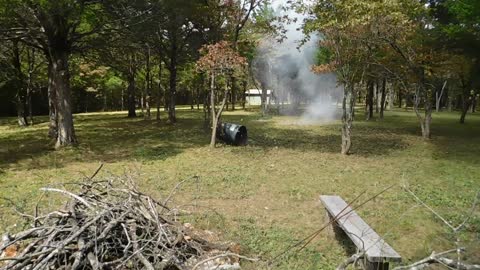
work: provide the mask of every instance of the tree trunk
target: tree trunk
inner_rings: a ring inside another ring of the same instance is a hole
[[[194,108],[195,102],[194,96],[195,98],[194,90],[192,89],[188,89],[187,87],[186,91],[187,90],[189,96],[191,109],[193,112]]]
[[[30,125],[34,125],[33,109],[32,98],[32,94],[33,90],[31,84],[27,89],[27,96],[28,112],[28,116],[30,121]]]
[[[151,98],[151,94],[152,86],[151,88],[152,83],[151,78],[151,69],[150,58],[151,54],[149,45],[148,47],[147,45],[146,62],[146,79],[145,77],[146,83],[145,104],[146,112],[144,116],[145,121],[146,120],[150,120],[151,118],[151,112],[150,108]]]
[[[228,82],[227,80],[226,82],[225,87],[225,91],[222,102],[217,112],[215,109],[215,97],[214,84],[214,80],[213,71],[212,73],[211,99],[212,115],[212,131],[210,147],[214,148],[216,143],[216,137],[219,126],[221,116],[226,104],[229,95],[228,86]]]
[[[121,111],[125,110],[124,109],[124,90],[122,87],[121,94]]]
[[[447,82],[448,81],[445,81],[439,93],[438,89],[435,93],[435,95],[436,101],[435,99],[436,110],[437,114],[440,110],[442,97],[443,97],[444,92]]]
[[[231,97],[232,111],[235,111],[236,95],[236,78],[233,76],[231,76]]]
[[[398,99],[399,105],[398,103],[398,108],[402,108],[402,102],[403,98],[402,93],[402,91],[399,87],[398,92]]]
[[[130,56],[130,60],[128,73],[127,78],[128,79],[127,96],[128,117],[130,118],[134,118],[137,116],[136,113],[136,102],[135,98],[136,82],[136,57],[133,52]]]
[[[137,116],[136,113],[136,109],[135,90],[136,86],[134,85],[136,84],[135,79],[135,75],[134,73],[130,73],[128,77],[128,85],[127,89],[128,101],[128,117],[130,118],[134,118]]]
[[[381,93],[380,112],[380,119],[384,119],[384,110],[385,106],[386,92],[386,80],[387,79],[383,78],[382,83]]]
[[[55,50],[55,48],[50,48],[52,60],[52,67],[53,83],[55,87],[57,126],[57,139],[55,148],[71,145],[75,145],[77,141],[75,134],[72,110],[71,105],[70,72],[69,74],[69,53],[64,50]]]
[[[245,110],[246,100],[246,94],[248,82],[245,79],[242,84],[243,86],[242,101],[242,109]]]
[[[374,91],[374,82],[370,80],[367,82],[367,86],[366,105],[366,119],[367,121],[372,119],[373,117]]]
[[[176,97],[177,75],[177,52],[178,48],[177,47],[176,38],[173,38],[171,44],[170,67],[169,65],[170,77],[169,83],[170,85],[170,89],[168,107],[168,119],[169,123],[175,123],[176,121],[176,116],[175,107]]]
[[[420,123],[422,133],[422,137],[425,139],[430,139],[431,137],[431,132],[430,128],[432,117],[432,107],[430,101],[426,92],[426,86],[423,84],[418,87],[415,97],[414,102],[414,110]],[[421,96],[423,96],[424,105],[425,113],[424,111],[424,116],[422,117],[419,110],[419,105],[421,100]]]
[[[381,104],[380,91],[379,83],[378,80],[375,80],[375,112],[378,113],[379,113]]]
[[[390,110],[392,110],[394,106],[394,101],[395,97],[394,93],[393,84],[391,83],[386,85],[390,87],[388,87],[388,105],[387,109]]]
[[[344,93],[342,103],[342,135],[341,154],[348,155],[350,151],[352,145],[351,138],[351,131],[353,120],[353,114],[355,98],[354,95],[354,88],[352,84],[348,84],[344,86]]]
[[[466,114],[467,114],[474,100],[474,96],[475,94],[473,90],[470,91],[470,85],[468,85],[466,79],[462,77],[461,76],[460,79],[462,87],[461,100],[461,112],[460,123],[463,124],[465,123]]]
[[[24,127],[28,125],[26,114],[26,91],[24,80],[24,76],[21,65],[20,52],[18,45],[18,41],[13,41],[13,65],[15,68],[16,77],[15,79],[17,91],[16,96],[17,121],[20,127]]]
[[[261,85],[262,89],[260,90],[262,91],[261,96],[261,109],[262,117],[263,117],[267,116],[268,112],[268,102],[267,104],[268,88],[267,86],[264,81],[263,83],[262,81]]]
[[[141,90],[140,96],[138,102],[140,104],[141,114],[144,115],[145,105],[145,95],[144,90]]]
[[[451,94],[448,95],[447,104],[448,102],[447,106],[447,110],[450,112],[452,112],[453,106],[453,99]]]
[[[215,75],[213,71],[212,72],[211,76],[210,95],[210,106],[211,112],[210,117],[212,120],[212,126],[210,148],[214,148],[216,143],[216,139],[217,125],[218,125],[216,116],[215,107],[215,90],[214,92],[215,84]]]
[[[30,123],[33,127],[34,124],[33,111],[32,96],[34,84],[33,83],[33,75],[35,67],[35,49],[30,49],[32,50],[27,50],[28,58],[28,70],[27,91],[27,99],[26,101],[28,105],[28,114],[30,122]]]
[[[477,106],[479,97],[478,95],[473,95],[472,97],[471,112],[471,113],[475,113],[476,111]]]
[[[162,64],[161,60],[159,60],[158,69],[159,67],[158,74],[158,93],[156,103],[156,111],[157,109],[156,116],[156,120],[159,121],[161,120],[160,110],[162,95],[163,95],[162,86]]]
[[[422,137],[425,139],[430,139],[431,137],[431,129],[430,129],[432,117],[432,109],[430,103],[431,102],[426,102],[425,112],[423,129],[422,130]]]
[[[211,112],[209,102],[210,95],[210,91],[206,90],[203,96],[204,102],[203,106],[204,116],[204,123],[205,129],[208,129],[210,122],[210,116]],[[208,89],[207,87],[206,89]]]
[[[58,129],[57,128],[57,122],[56,101],[56,93],[54,81],[53,76],[53,66],[52,61],[53,60],[49,59],[48,70],[48,92],[49,114],[49,127],[48,136],[53,139],[53,138],[57,138]]]
[[[25,102],[23,98],[20,95],[20,93],[17,93],[17,99],[16,103],[17,113],[17,121],[19,126],[24,127],[28,126],[28,122],[26,114],[25,106]]]
[[[463,124],[465,123],[465,119],[468,112],[470,108],[472,101],[471,96],[463,97],[462,95],[462,110],[461,112],[460,123]]]
[[[103,103],[102,110],[103,112],[107,111],[107,91],[105,88],[103,95]]]
[[[196,102],[197,110],[200,110],[200,101],[201,97],[200,92],[200,87],[196,87]],[[203,86],[203,78],[202,81],[201,85]]]

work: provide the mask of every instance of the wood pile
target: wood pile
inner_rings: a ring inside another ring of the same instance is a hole
[[[164,269],[174,270],[193,269],[197,270],[216,269],[240,269],[238,260],[243,257],[234,252],[230,244],[213,243],[199,236],[201,233],[190,225],[179,223],[175,218],[175,212],[167,206],[168,199],[162,202],[138,191],[131,182],[124,179],[99,181],[88,181],[79,185],[79,191],[75,193],[64,189],[44,188],[45,192],[59,193],[70,198],[63,209],[43,214],[30,215],[30,228],[15,234],[4,234],[0,243],[0,269],[18,270],[23,269],[33,270],[48,269]]]

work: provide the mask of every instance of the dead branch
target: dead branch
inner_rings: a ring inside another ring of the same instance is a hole
[[[254,262],[258,262],[260,260],[255,258],[250,258],[236,254],[237,253],[223,253],[225,254],[220,254],[203,260],[197,263],[192,269],[192,270],[196,270],[197,269],[202,265],[210,261],[215,260],[219,258],[226,257],[231,257],[231,256],[246,260]]]
[[[365,253],[357,253],[348,258],[343,262],[339,265],[337,266],[336,270],[346,270],[348,266],[352,264],[356,264],[358,260],[363,258],[364,254]]]
[[[193,227],[184,225],[175,221],[176,207],[166,207],[168,202],[181,185],[177,185],[166,200],[156,200],[137,190],[131,178],[127,176],[110,178],[106,181],[92,181],[101,167],[89,178],[74,185],[80,192],[49,187],[41,190],[51,192],[58,192],[70,199],[63,209],[27,216],[33,228],[13,234],[5,234],[0,241],[0,253],[9,248],[14,248],[17,252],[12,256],[0,257],[0,270],[77,269],[95,270],[100,269],[168,269],[175,270],[192,269],[203,270],[211,268],[211,263],[215,264],[215,269],[240,269],[239,265],[233,262],[233,258],[240,258],[246,260],[255,260],[227,251],[229,246],[210,242],[200,237]],[[214,259],[225,258],[220,264]],[[208,261],[209,268],[204,267]]]
[[[433,264],[442,264],[455,269],[462,270],[476,270],[480,269],[480,265],[471,264],[473,265],[460,262],[444,257],[446,255],[457,252],[457,249],[452,249],[443,252],[437,253],[434,252],[429,256],[412,264],[405,266],[399,266],[394,268],[393,270],[421,270],[426,268]]]

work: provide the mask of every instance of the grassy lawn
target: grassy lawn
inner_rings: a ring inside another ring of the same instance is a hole
[[[78,147],[54,151],[52,142],[46,137],[47,123],[21,129],[15,126],[15,118],[0,119],[0,232],[13,230],[24,225],[11,208],[13,201],[21,211],[31,212],[40,194],[39,187],[80,180],[95,171],[101,162],[106,164],[98,177],[127,173],[133,175],[142,189],[155,197],[166,196],[179,181],[187,180],[174,198],[174,203],[195,214],[184,217],[185,221],[219,233],[226,239],[241,243],[244,254],[270,259],[288,246],[316,230],[326,221],[325,212],[317,200],[320,194],[337,194],[349,201],[365,190],[364,199],[395,183],[395,187],[358,210],[359,214],[408,261],[413,260],[454,247],[453,236],[444,224],[431,213],[421,207],[400,187],[406,183],[419,197],[453,223],[459,224],[469,211],[475,194],[480,188],[480,114],[468,115],[465,126],[458,123],[459,114],[442,112],[434,115],[431,141],[421,140],[418,123],[413,112],[403,110],[388,112],[384,121],[356,121],[354,125],[353,154],[349,156],[340,156],[340,122],[320,125],[296,125],[298,118],[285,116],[262,120],[257,114],[240,111],[226,113],[223,120],[245,124],[249,130],[250,144],[246,147],[221,146],[215,149],[208,148],[209,135],[203,127],[202,112],[186,110],[178,111],[179,122],[174,126],[125,117],[126,113],[111,113],[81,114],[75,116],[76,130],[80,143]],[[332,269],[346,256],[346,249],[330,234],[324,231],[305,249],[279,260],[275,269]],[[460,237],[471,259],[480,257],[480,212],[478,209]],[[58,198],[48,194],[42,201],[44,205],[58,203]],[[259,269],[254,265],[247,265],[245,269]],[[356,118],[363,119],[360,111]]]

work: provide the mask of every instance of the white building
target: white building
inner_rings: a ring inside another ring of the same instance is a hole
[[[261,102],[262,90],[256,89],[250,89],[245,92],[246,107],[247,106],[260,106],[261,104]],[[272,90],[267,90],[267,105],[270,101],[270,99],[272,94]]]

